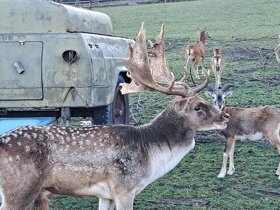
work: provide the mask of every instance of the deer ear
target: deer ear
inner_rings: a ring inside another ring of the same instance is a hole
[[[225,97],[230,97],[233,93],[233,91],[228,91],[225,93]]]
[[[209,91],[205,91],[205,95],[210,98],[214,97],[213,96],[213,92]]]
[[[181,100],[175,102],[175,106],[177,111],[182,112],[186,112],[188,110],[189,102],[189,101],[191,97],[187,98],[184,98]]]

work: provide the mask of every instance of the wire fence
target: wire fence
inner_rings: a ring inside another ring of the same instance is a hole
[[[135,5],[145,4],[160,3],[168,3],[172,2],[187,1],[185,0],[53,0],[56,2],[70,5],[78,7],[90,8],[97,7],[103,7],[116,6]]]

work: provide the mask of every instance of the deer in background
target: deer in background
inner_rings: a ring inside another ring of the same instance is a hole
[[[226,146],[225,150],[223,154],[223,161],[220,173],[219,172],[218,178],[224,178],[226,174],[231,175],[235,172],[234,157],[235,141],[248,139],[254,141],[260,140],[263,138],[267,139],[277,150],[280,155],[280,138],[279,134],[280,130],[280,110],[274,107],[268,106],[253,108],[225,107],[225,99],[232,94],[228,85],[227,88],[223,88],[217,91],[213,86],[209,88],[206,95],[212,98],[215,107],[228,113],[230,117],[226,128],[217,132],[226,138]],[[276,175],[278,175],[278,179],[280,179],[280,162],[276,171]],[[229,159],[229,168],[227,172],[227,169],[228,157]]]
[[[209,83],[209,74],[206,74],[206,79],[200,84],[191,88],[185,83],[180,81],[176,82],[172,73],[165,72],[172,77],[168,85],[161,85],[161,78],[153,76],[152,65],[150,66],[146,43],[144,27],[142,24],[134,45],[129,45],[130,56],[127,63],[132,83],[122,85],[122,93],[129,93],[155,90],[165,94],[182,96],[182,98],[170,105],[149,123],[138,127],[127,125],[99,126],[84,128],[52,126],[39,127],[35,126],[20,127],[1,136],[0,141],[0,187],[3,200],[0,210],[23,210],[32,208],[35,203],[40,209],[48,209],[47,194],[60,194],[86,196],[95,196],[99,198],[99,210],[111,210],[115,208],[119,210],[132,210],[135,196],[141,192],[145,187],[174,168],[187,153],[194,148],[195,143],[194,138],[196,131],[219,129],[225,129],[229,116],[194,94],[202,90]],[[166,64],[164,52],[153,52],[161,58]],[[164,46],[162,30],[159,44]],[[157,70],[161,71],[170,70],[159,66]],[[161,51],[165,47],[159,47]],[[153,58],[150,62],[156,62]]]
[[[200,62],[202,69],[204,69],[203,65],[203,61],[205,56],[205,43],[207,38],[208,40],[209,36],[207,31],[206,28],[200,32],[199,33],[199,41],[195,43],[193,43],[187,46],[185,52],[185,57],[186,61],[185,70],[184,76],[182,80],[188,79],[187,78],[187,69],[189,61],[192,60],[193,62],[191,69],[194,72],[196,79],[200,79],[200,77],[198,71],[198,66]]]
[[[280,49],[280,34],[278,35],[278,39],[279,45],[273,50],[275,51],[276,59],[279,65],[280,63],[279,53]]]
[[[215,76],[215,86],[218,90],[219,87],[220,89],[222,85],[221,82],[221,76],[224,66],[224,60],[221,55],[220,49],[216,49],[215,48],[213,57],[211,59],[211,67],[213,72]]]

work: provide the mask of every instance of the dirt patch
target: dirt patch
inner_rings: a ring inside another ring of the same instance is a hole
[[[266,60],[275,59],[274,50],[272,49],[261,48],[251,47],[239,47],[235,48],[227,48],[223,50],[225,56],[230,58],[234,61],[240,61],[247,60],[245,61],[252,60]]]
[[[267,85],[272,86],[279,86],[280,84],[280,74],[276,75],[274,75],[267,77],[256,77],[248,80],[251,81],[260,81]]]
[[[192,207],[196,207],[196,208],[200,207],[204,207],[204,208],[209,204],[209,200],[205,198],[188,198],[190,199],[182,198],[174,198],[170,199],[152,200],[146,200],[146,202],[150,203],[153,205],[154,209],[162,209],[162,207],[166,207],[172,205],[176,205]]]

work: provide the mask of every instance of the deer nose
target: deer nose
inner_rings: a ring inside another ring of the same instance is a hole
[[[223,112],[222,115],[224,119],[229,119],[229,114],[228,114],[225,112]]]

